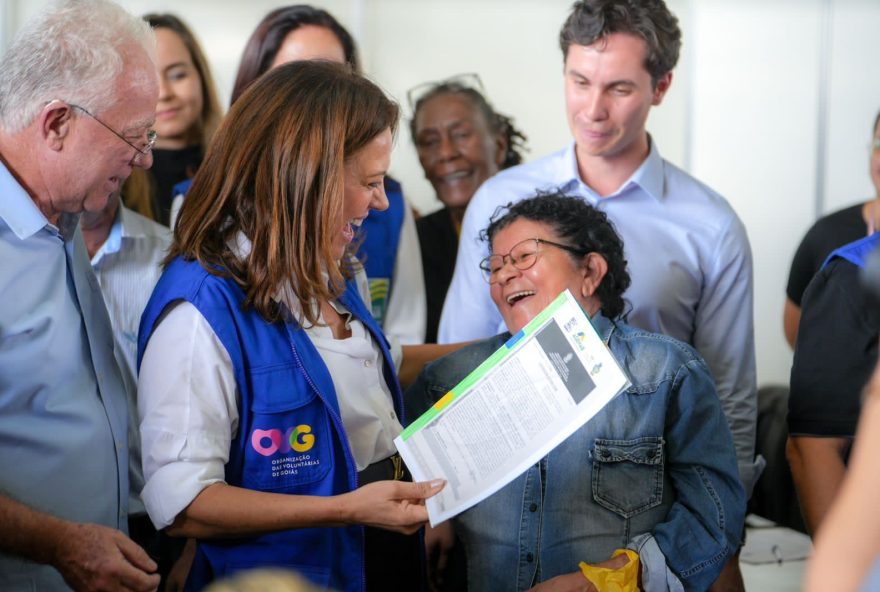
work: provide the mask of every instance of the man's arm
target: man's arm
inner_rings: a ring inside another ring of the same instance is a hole
[[[787,296],[784,303],[783,320],[783,327],[786,340],[792,349],[794,349],[801,315],[801,311],[800,306],[796,304]]]
[[[858,266],[842,259],[835,259],[815,276],[804,293],[801,319],[792,369],[788,419],[789,438],[786,450],[806,526],[814,533],[824,518],[843,480],[847,450],[854,434],[861,407],[861,394],[876,361],[877,328],[865,315],[868,306],[860,289]]]
[[[491,196],[487,186],[488,182],[483,184],[471,200],[464,216],[453,278],[445,300],[438,331],[438,343],[452,343],[485,338],[497,334],[501,323],[501,317],[491,299],[488,284],[483,277],[478,263],[487,255],[489,250],[486,242],[480,239],[480,232],[489,225],[491,214]]]
[[[91,590],[95,591],[129,589],[143,591],[157,590],[160,576],[153,573],[158,567],[141,548],[119,531],[95,524],[81,524],[63,520],[36,510],[0,494],[0,550],[38,563],[51,565],[59,571],[67,584],[77,590]]]
[[[704,291],[696,312],[693,344],[705,360],[713,375],[723,411],[731,431],[736,451],[740,477],[749,498],[761,468],[755,463],[754,454],[757,414],[757,396],[753,316],[753,281],[751,252],[745,230],[738,218],[732,217],[728,229],[722,233],[716,252],[712,254],[704,283]]]
[[[804,589],[810,592],[830,590],[857,590],[880,552],[880,515],[875,509],[877,491],[880,490],[880,473],[876,469],[876,452],[880,446],[880,367],[878,366],[866,395],[853,450],[850,459],[847,476],[814,541],[814,551],[808,565]]]
[[[816,532],[835,498],[844,478],[846,468],[844,460],[849,443],[848,438],[795,436],[790,436],[787,441],[786,452],[805,523],[810,534]]]

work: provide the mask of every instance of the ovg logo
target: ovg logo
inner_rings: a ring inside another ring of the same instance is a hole
[[[308,425],[302,424],[289,428],[283,432],[278,429],[272,429],[266,430],[256,429],[252,432],[251,445],[254,450],[264,456],[270,456],[278,452],[287,453],[292,450],[296,452],[306,452],[314,446],[315,436],[311,434],[312,428]]]

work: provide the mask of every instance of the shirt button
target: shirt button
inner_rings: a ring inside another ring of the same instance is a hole
[[[370,360],[365,360],[363,363],[364,367],[369,368],[370,368],[372,364]]]
[[[538,507],[536,503],[532,503],[529,507],[530,512],[536,512],[536,511]]]
[[[526,555],[526,559],[528,563],[532,563],[534,560],[534,556],[531,552]]]

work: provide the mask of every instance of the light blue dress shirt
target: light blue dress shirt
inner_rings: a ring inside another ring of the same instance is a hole
[[[484,338],[506,330],[478,265],[489,252],[489,245],[479,237],[499,207],[534,195],[538,191],[558,190],[580,197],[607,214],[623,241],[632,284],[625,294],[629,324],[648,330],[669,335],[694,346],[706,361],[716,381],[717,390],[736,445],[739,471],[749,495],[762,467],[754,459],[757,406],[753,320],[752,259],[745,228],[726,200],[708,187],[660,157],[653,139],[647,159],[615,193],[603,199],[579,178],[574,144],[539,160],[502,171],[484,183],[469,204],[463,222],[454,275],[444,306],[439,332],[439,342],[446,343]]]
[[[136,396],[137,374],[136,370],[138,330],[142,313],[161,274],[161,264],[171,243],[171,230],[129,209],[120,203],[108,237],[92,258],[91,265],[101,288],[110,318],[118,362],[126,380],[128,394],[131,497],[129,503],[129,512],[134,515],[147,512],[139,496],[144,484]]]
[[[50,224],[2,162],[0,166],[0,371],[0,491],[34,508],[71,521],[96,523],[127,532],[128,470],[126,390],[114,357],[110,324],[97,281],[91,271],[76,216],[62,216],[57,227]],[[57,570],[0,553],[0,590],[58,590],[67,588]]]

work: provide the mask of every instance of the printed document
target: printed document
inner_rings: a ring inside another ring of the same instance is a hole
[[[426,501],[431,524],[435,525],[453,517],[494,493],[528,469],[593,417],[612,399],[629,386],[629,381],[573,296],[567,290],[394,440],[397,448],[416,481],[443,478],[448,482],[442,491]]]

